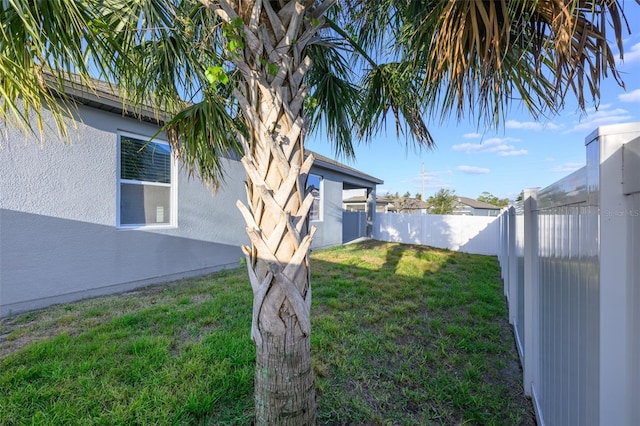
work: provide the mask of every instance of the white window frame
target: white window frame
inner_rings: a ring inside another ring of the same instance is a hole
[[[116,205],[116,227],[119,229],[158,229],[177,228],[177,222],[178,202],[177,195],[177,162],[169,143],[165,140],[126,131],[117,131],[117,157],[116,184],[117,188]],[[170,183],[153,182],[127,179],[121,179],[121,138],[122,136],[144,141],[148,141],[168,146],[171,153],[171,160]],[[170,222],[165,224],[121,224],[121,183],[130,184],[135,184],[145,186],[157,186],[170,188]]]
[[[310,216],[311,210],[309,212],[309,222],[323,222],[324,204],[324,176],[317,174],[313,173],[309,173],[309,176],[315,176],[319,178],[319,184],[318,207],[318,219],[314,219],[312,220]]]

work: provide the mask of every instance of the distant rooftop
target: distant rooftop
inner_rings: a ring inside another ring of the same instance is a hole
[[[413,198],[409,198],[401,197],[397,199],[393,199],[388,197],[377,196],[376,199],[376,203],[381,204],[387,203],[388,204],[392,203],[397,205],[397,207],[404,209],[423,209],[429,207],[427,202]],[[463,204],[476,209],[499,210],[502,208],[485,202],[475,200],[471,198],[459,196],[457,199],[460,204]],[[344,203],[362,203],[366,202],[366,196],[354,196],[343,200]]]
[[[491,204],[473,199],[471,198],[458,196],[458,201],[463,204],[467,205],[473,208],[480,209],[484,209],[499,210],[502,208]]]

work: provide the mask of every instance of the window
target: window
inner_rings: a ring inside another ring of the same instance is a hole
[[[119,135],[119,195],[118,226],[127,227],[154,226],[167,226],[175,224],[175,209],[173,200],[174,166],[170,146],[165,142],[155,140],[151,141],[147,140],[143,137],[139,138],[128,135]]]
[[[311,208],[309,214],[309,221],[317,221],[322,220],[321,215],[321,206],[322,186],[322,182],[323,178],[320,176],[312,174],[309,174],[307,180],[307,191],[312,193],[314,200]]]

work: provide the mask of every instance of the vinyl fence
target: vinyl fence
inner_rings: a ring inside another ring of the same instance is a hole
[[[498,245],[498,222],[497,217],[490,217],[455,215],[406,214],[392,213],[376,213],[375,217],[373,238],[377,240],[413,244],[425,245],[476,254],[497,255]]]
[[[498,255],[502,268],[511,321],[522,363],[525,392],[532,397],[539,425],[640,425],[640,122],[599,128],[586,139],[587,163],[585,167],[544,189],[525,191],[525,202],[504,211],[498,219],[499,237]]]

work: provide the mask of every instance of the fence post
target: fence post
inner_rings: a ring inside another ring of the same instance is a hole
[[[516,239],[516,213],[515,209],[512,205],[508,211],[508,275],[507,279],[508,283],[507,287],[508,297],[509,320],[510,324],[515,324],[515,321],[517,313],[517,266]]]
[[[605,127],[600,128],[587,139],[588,161],[587,168],[591,159],[599,169],[599,176],[593,176],[598,182],[587,182],[591,187],[599,183],[595,194],[599,201],[600,215],[599,246],[600,275],[599,280],[600,310],[599,314],[600,332],[599,380],[600,384],[600,425],[630,425],[631,405],[639,402],[629,400],[630,355],[629,338],[631,329],[628,314],[628,262],[638,261],[629,258],[627,239],[629,234],[627,200],[623,192],[623,167],[622,146],[629,136]]]
[[[539,358],[539,293],[538,270],[538,234],[537,189],[525,189],[524,194],[524,336],[523,385],[525,393],[529,397],[533,396],[533,387],[538,384]]]
[[[365,233],[367,238],[373,238],[374,230],[374,225],[376,209],[376,194],[375,189],[371,188],[367,188],[367,194],[365,212],[366,210],[366,226]]]
[[[508,273],[508,234],[507,230],[508,218],[508,209],[504,209],[500,216],[500,251],[501,259],[500,263],[501,269],[501,275],[503,282],[503,291],[505,298],[507,295]]]

